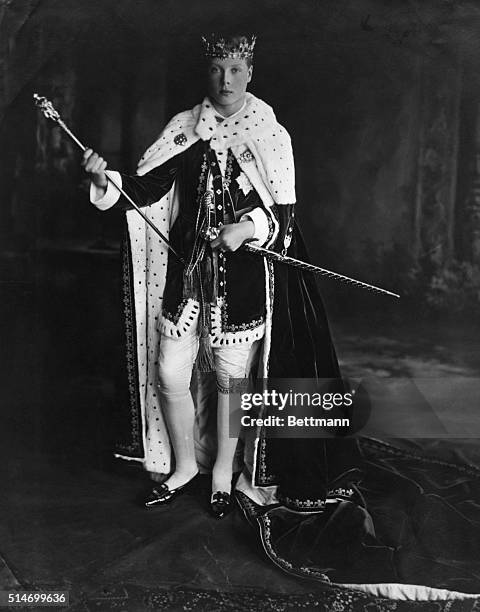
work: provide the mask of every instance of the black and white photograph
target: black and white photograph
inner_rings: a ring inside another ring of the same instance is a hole
[[[0,610],[251,612],[476,612],[480,601],[480,2],[463,0],[0,0],[0,449]]]

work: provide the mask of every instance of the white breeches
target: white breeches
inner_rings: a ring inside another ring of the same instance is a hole
[[[179,399],[190,396],[190,384],[193,366],[198,352],[199,340],[196,330],[192,328],[191,332],[179,338],[174,338],[162,334],[160,344],[158,374],[158,388],[165,399]],[[228,393],[229,379],[246,377],[260,341],[234,345],[212,348],[214,359],[217,382],[217,386],[220,393]]]

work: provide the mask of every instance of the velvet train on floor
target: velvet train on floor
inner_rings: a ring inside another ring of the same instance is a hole
[[[480,590],[480,469],[474,466],[459,465],[436,458],[430,458],[377,440],[364,438],[359,441],[363,460],[360,479],[352,487],[355,493],[349,498],[310,512],[300,512],[287,508],[284,504],[260,505],[241,492],[236,493],[240,504],[251,525],[258,530],[266,555],[287,573],[321,583],[326,583],[396,600],[431,601],[439,602],[476,599]]]

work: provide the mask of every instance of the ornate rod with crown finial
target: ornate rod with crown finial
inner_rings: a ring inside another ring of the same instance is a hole
[[[400,295],[373,285],[346,276],[270,250],[265,248],[255,246],[247,243],[242,246],[242,249],[253,254],[258,255],[281,264],[288,265],[307,271],[325,276],[339,281],[348,284],[394,297],[400,298]],[[58,124],[83,151],[87,149],[66,125],[63,121],[51,102],[43,97],[34,92],[33,96],[36,106],[43,112],[44,116],[52,120]],[[163,234],[116,182],[116,181],[107,175],[108,180],[112,183],[142,217],[145,221],[157,234],[181,262],[184,263],[183,259],[176,251],[168,240]],[[214,239],[218,236],[218,229],[210,227],[203,231],[204,238],[210,241]]]
[[[41,110],[45,117],[52,120],[58,124],[79,147],[84,152],[88,149],[83,144],[67,126],[62,120],[60,115],[51,102],[46,98],[35,93],[33,95],[35,105]],[[107,178],[119,191],[128,201],[138,213],[142,216],[145,221],[182,263],[184,263],[183,259],[177,252],[166,237],[147,216],[143,212],[130,197],[118,184],[118,183],[106,173]]]

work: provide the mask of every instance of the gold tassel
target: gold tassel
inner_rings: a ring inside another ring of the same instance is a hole
[[[197,356],[196,363],[197,369],[201,372],[210,372],[215,371],[214,357],[210,342],[209,334],[205,335],[202,331],[199,341],[199,350]]]
[[[213,353],[210,341],[210,306],[202,298],[202,305],[201,328],[199,342],[199,348],[196,360],[197,369],[201,372],[210,372],[215,371],[215,366]]]

